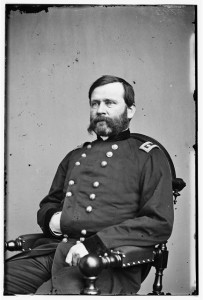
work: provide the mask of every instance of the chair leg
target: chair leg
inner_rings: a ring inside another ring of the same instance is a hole
[[[164,295],[164,293],[162,291],[162,286],[163,288],[162,281],[163,273],[163,269],[159,268],[156,268],[155,278],[153,286],[153,290],[152,294],[155,295]]]
[[[160,244],[156,250],[156,252],[154,264],[156,270],[154,283],[153,286],[153,292],[148,295],[164,295],[164,293],[162,291],[162,287],[163,287],[162,283],[163,271],[167,266],[168,256],[168,251],[166,245],[166,243],[162,243],[164,244]]]

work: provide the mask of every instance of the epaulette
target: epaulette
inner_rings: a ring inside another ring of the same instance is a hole
[[[151,143],[153,142],[148,141],[144,143],[138,148],[148,153],[154,148],[159,148],[159,146],[155,144]]]

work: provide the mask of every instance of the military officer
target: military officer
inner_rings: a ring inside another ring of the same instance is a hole
[[[129,124],[135,112],[134,92],[132,86],[122,78],[106,75],[95,81],[89,89],[90,112],[90,123],[88,131],[97,135],[96,141],[86,143],[69,153],[60,164],[58,168],[48,195],[41,201],[38,213],[38,223],[46,237],[39,242],[35,249],[8,262],[6,266],[5,294],[79,294],[83,284],[83,280],[77,266],[80,259],[88,253],[102,254],[109,250],[119,246],[131,245],[140,246],[150,246],[155,245],[168,239],[171,233],[173,224],[173,210],[171,176],[168,164],[163,154],[157,146],[147,143],[143,144],[131,136],[129,129]],[[103,294],[125,294],[138,293],[142,280],[142,266],[133,266],[121,271],[112,269],[104,270],[98,280],[97,284]]]

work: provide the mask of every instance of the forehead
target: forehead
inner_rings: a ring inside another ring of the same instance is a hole
[[[91,96],[91,100],[96,99],[124,99],[124,89],[123,85],[119,82],[113,82],[115,83],[111,83],[101,86],[100,86],[94,89]]]

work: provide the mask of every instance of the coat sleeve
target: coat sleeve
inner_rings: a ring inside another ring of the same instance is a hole
[[[57,211],[62,211],[63,202],[64,196],[65,198],[64,188],[64,184],[67,172],[69,160],[70,157],[72,152],[70,152],[62,161],[59,165],[51,186],[50,190],[48,194],[40,203],[40,208],[37,213],[37,221],[43,232],[46,236],[55,236],[52,232],[49,227],[49,224],[50,220],[54,213],[59,212]]]
[[[146,154],[147,158],[142,169],[140,179],[140,207],[134,218],[126,220],[120,224],[108,227],[102,230],[95,235],[86,239],[84,243],[86,247],[89,251],[94,251],[98,248],[106,247],[106,249],[127,245],[142,246],[151,246],[166,241],[171,234],[172,230],[174,215],[173,207],[172,180],[170,170],[167,160],[161,150],[157,149],[153,149],[150,153]],[[124,204],[125,202],[125,194],[124,197]]]

